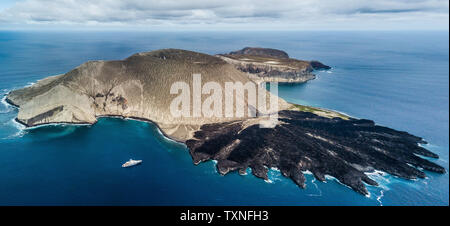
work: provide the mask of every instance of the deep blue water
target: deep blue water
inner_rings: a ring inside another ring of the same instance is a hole
[[[97,124],[90,126],[49,126],[25,130],[13,121],[18,109],[0,103],[0,205],[209,205],[381,205],[448,205],[449,195],[449,175],[428,174],[428,179],[413,181],[402,180],[391,176],[377,177],[382,187],[369,187],[370,197],[362,196],[333,180],[323,183],[315,181],[312,176],[307,175],[307,187],[304,191],[275,171],[270,170],[270,178],[274,183],[267,183],[251,175],[241,176],[236,173],[224,176],[217,175],[213,161],[194,166],[187,150],[183,145],[169,141],[160,134],[155,126],[147,123],[129,120],[101,118]],[[438,32],[418,32],[165,32],[130,33],[110,32],[72,32],[68,33],[44,32],[0,32],[0,95],[50,75],[62,74],[88,60],[106,59],[122,59],[136,52],[165,48],[180,48],[213,54],[227,52],[247,46],[257,46],[277,48],[287,51],[292,57],[311,60],[316,59],[334,67],[330,73],[319,71],[317,79],[304,84],[279,86],[279,95],[289,101],[338,110],[359,118],[369,118],[380,124],[420,136],[431,143],[427,147],[441,156],[440,160],[431,160],[449,169],[449,40],[448,31]],[[143,165],[128,169],[121,169],[121,164],[130,158],[143,159]]]

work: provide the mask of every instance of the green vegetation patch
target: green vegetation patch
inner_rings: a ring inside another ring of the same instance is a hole
[[[344,114],[337,112],[325,109],[314,107],[296,104],[292,104],[293,106],[288,110],[296,110],[306,112],[310,112],[317,115],[325,117],[332,118],[337,117],[345,120],[349,120],[350,118],[350,117]]]

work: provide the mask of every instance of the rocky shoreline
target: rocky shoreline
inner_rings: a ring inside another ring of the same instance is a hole
[[[419,143],[427,143],[420,138],[407,133],[376,125],[373,121],[362,119],[325,118],[309,112],[286,110],[280,112],[281,123],[272,129],[261,128],[256,124],[247,127],[242,121],[203,125],[200,130],[196,132],[194,138],[186,141],[195,164],[210,160],[216,160],[218,172],[223,175],[233,171],[245,172],[247,168],[251,168],[253,174],[257,177],[268,180],[267,172],[271,168],[278,168],[284,176],[290,178],[301,188],[306,187],[304,173],[309,170],[318,181],[326,181],[325,175],[333,176],[341,183],[364,195],[368,194],[365,184],[375,186],[379,185],[366,174],[375,170],[382,171],[401,178],[410,179],[425,178],[425,174],[422,169],[438,173],[446,173],[445,169],[437,164],[421,158],[417,155],[438,159],[437,155],[419,146]]]

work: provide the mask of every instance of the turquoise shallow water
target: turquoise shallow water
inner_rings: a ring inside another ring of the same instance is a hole
[[[13,120],[18,110],[5,104],[0,104],[0,205],[231,205],[448,205],[449,195],[448,174],[442,175],[430,173],[426,180],[407,181],[389,176],[376,176],[382,187],[369,187],[370,197],[362,196],[331,179],[326,183],[316,182],[312,176],[307,175],[307,187],[304,191],[274,170],[270,171],[271,184],[258,179],[251,175],[241,176],[235,173],[225,176],[216,173],[213,161],[194,166],[184,145],[173,142],[163,137],[154,125],[139,121],[101,118],[94,126],[56,125],[24,130]],[[448,169],[449,135],[448,89],[449,85],[449,61],[448,32],[253,32],[224,32],[220,33],[192,32],[102,33],[88,32],[55,33],[43,32],[0,32],[0,95],[50,75],[64,73],[87,60],[106,59],[122,59],[136,52],[165,48],[181,48],[213,54],[231,51],[247,46],[263,46],[286,50],[293,57],[304,59],[316,59],[334,67],[330,72],[319,72],[316,80],[303,84],[279,86],[279,95],[289,101],[342,111],[355,117],[372,119],[379,124],[406,131],[422,137],[431,143],[427,147],[441,156],[440,160],[432,160]],[[130,158],[143,159],[144,163],[138,167],[123,169],[119,166]]]

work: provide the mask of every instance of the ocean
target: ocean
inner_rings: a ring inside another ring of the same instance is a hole
[[[101,118],[94,126],[52,125],[27,129],[13,121],[19,110],[6,104],[4,98],[6,93],[51,75],[62,74],[89,60],[113,60],[126,58],[134,53],[164,48],[179,48],[211,54],[224,53],[250,46],[275,48],[287,51],[291,57],[308,60],[318,60],[334,68],[329,71],[317,72],[317,78],[304,84],[283,84],[279,86],[279,95],[291,102],[337,110],[358,118],[372,119],[378,124],[405,131],[424,138],[428,143],[426,147],[441,157],[432,161],[449,169],[449,31],[325,31],[191,32],[114,32],[74,31],[68,32],[0,31],[0,96],[2,100],[0,107],[0,205],[449,205],[449,173],[443,175],[427,172],[428,178],[414,181],[403,180],[389,175],[371,175],[380,183],[379,187],[368,186],[370,197],[358,194],[330,177],[325,184],[306,174],[307,189],[300,189],[289,179],[284,178],[275,168],[269,171],[269,182],[258,179],[249,173],[244,176],[234,173],[224,176],[218,174],[212,161],[195,166],[185,146],[165,138],[154,124],[116,118]],[[142,165],[124,170],[120,165],[131,158],[144,160]]]

